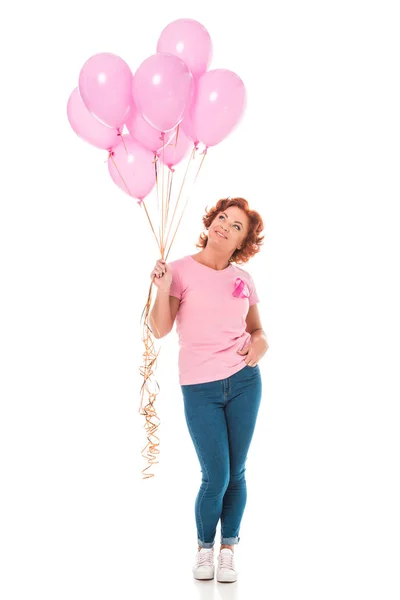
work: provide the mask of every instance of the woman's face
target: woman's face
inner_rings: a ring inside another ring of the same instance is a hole
[[[249,220],[247,214],[242,210],[235,206],[231,206],[217,214],[217,215],[210,225],[208,237],[215,243],[218,243],[220,247],[224,247],[232,255],[242,244],[246,238],[249,226]],[[222,238],[218,233],[222,234]]]

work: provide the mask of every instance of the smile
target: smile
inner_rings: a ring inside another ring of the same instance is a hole
[[[217,230],[216,234],[224,239],[226,239],[225,236],[224,236],[219,232]]]

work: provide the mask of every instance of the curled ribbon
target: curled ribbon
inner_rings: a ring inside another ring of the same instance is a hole
[[[240,278],[236,278],[235,282],[235,286],[234,290],[232,294],[235,297],[243,298],[247,297],[247,299],[250,295],[249,289],[246,283]]]

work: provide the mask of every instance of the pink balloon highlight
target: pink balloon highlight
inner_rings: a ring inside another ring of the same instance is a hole
[[[244,112],[246,99],[245,87],[241,79],[234,72],[223,69],[217,69],[206,72],[198,80],[196,96],[193,102],[190,114],[197,139],[208,147],[216,145],[229,135],[240,120]]]
[[[207,69],[212,57],[212,43],[210,35],[204,26],[197,21],[192,19],[179,19],[172,22],[164,28],[159,38],[157,46],[157,52],[173,54],[183,60],[194,76],[202,75]]]
[[[110,155],[108,159],[108,164],[109,172],[115,184],[127,194],[141,201],[150,193],[155,184],[155,176],[154,157],[152,153],[127,135],[123,135],[121,140]]]
[[[170,141],[160,152],[160,161],[162,162],[171,169],[176,165],[183,160],[183,159],[188,153],[190,147],[193,146],[193,143],[185,134],[180,127],[178,135],[178,138],[176,138],[176,131]]]
[[[82,98],[89,111],[103,123],[112,127],[119,128],[123,125],[133,100],[132,95],[132,85],[133,75],[127,63],[120,57],[110,53],[99,53],[88,59],[81,69],[79,77],[79,90]]]
[[[137,111],[134,105],[132,105],[125,123],[131,137],[142,144],[147,149],[158,155],[161,151],[163,146],[162,136],[162,132],[151,126]],[[170,132],[164,136],[167,144],[174,133]]]
[[[133,96],[136,107],[147,122],[155,128],[163,132],[167,132],[175,128],[182,120],[185,108],[191,98],[193,87],[193,77],[185,63],[177,57],[170,54],[160,54],[151,55],[140,65],[135,74],[133,82]]]
[[[119,140],[119,133],[117,129],[108,127],[102,123],[91,114],[84,103],[79,93],[79,89],[75,87],[69,98],[67,105],[67,114],[69,122],[72,128],[79,137],[85,141],[98,148],[109,150],[116,146]]]

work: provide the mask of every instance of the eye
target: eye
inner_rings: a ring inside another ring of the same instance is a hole
[[[235,228],[236,227],[238,231],[241,231],[241,227],[239,225],[235,224]],[[225,216],[221,214],[221,215],[217,218],[222,219],[220,218],[225,219]]]

